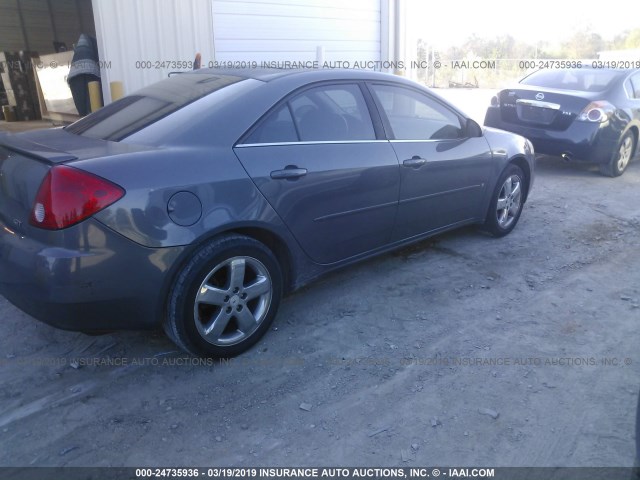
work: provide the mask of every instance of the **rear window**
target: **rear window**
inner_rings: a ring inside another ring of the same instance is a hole
[[[65,130],[71,133],[98,139],[113,141],[119,141],[171,114],[191,103],[217,90],[238,82],[244,78],[234,76],[190,73],[177,75],[144,88],[131,95],[123,98],[68,126]]]
[[[603,70],[584,68],[585,69],[565,70],[541,70],[533,73],[522,80],[521,84],[550,88],[591,92],[601,92],[606,90],[613,85],[615,81],[625,75],[624,71]]]

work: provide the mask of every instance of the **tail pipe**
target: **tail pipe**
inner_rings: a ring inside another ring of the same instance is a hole
[[[563,152],[561,155],[561,157],[564,161],[569,162],[573,160],[573,156],[571,153],[567,152]]]

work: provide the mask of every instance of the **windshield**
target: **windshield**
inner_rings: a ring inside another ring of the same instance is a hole
[[[625,75],[625,71],[603,70],[592,69],[584,68],[586,69],[562,70],[542,70],[535,72],[521,80],[521,84],[550,88],[591,92],[601,92],[606,90],[619,78]]]
[[[121,99],[66,127],[66,131],[75,134],[103,140],[119,141],[171,114],[191,103],[215,91],[240,81],[242,77],[224,75],[202,74],[190,74],[176,75],[151,85]]]

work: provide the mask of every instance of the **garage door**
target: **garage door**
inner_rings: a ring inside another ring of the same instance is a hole
[[[216,61],[302,61],[315,60],[317,47],[324,47],[324,61],[380,61],[380,0],[216,0],[212,3]]]

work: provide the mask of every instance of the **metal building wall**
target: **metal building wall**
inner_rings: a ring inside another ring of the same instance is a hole
[[[200,52],[205,59],[213,59],[214,47],[211,6],[211,0],[93,0],[93,6],[99,51],[103,66],[102,70],[103,92],[105,104],[110,102],[109,81],[122,81],[124,85],[124,93],[129,94],[144,86],[167,77],[169,72],[179,70],[172,62],[179,61],[193,61],[196,53]]]
[[[324,60],[331,61],[381,60],[381,0],[213,0],[213,16],[215,37],[216,61],[258,61],[315,60],[317,47],[324,47]]]
[[[192,61],[197,52],[202,53],[203,67],[214,61],[245,60],[315,60],[317,47],[324,47],[324,60],[365,61],[387,59],[390,48],[388,17],[389,0],[92,0],[100,57],[105,66],[102,70],[104,99],[106,104],[110,102],[109,81],[123,81],[126,94],[166,77],[170,71],[181,70],[170,65],[170,61],[181,60]]]

